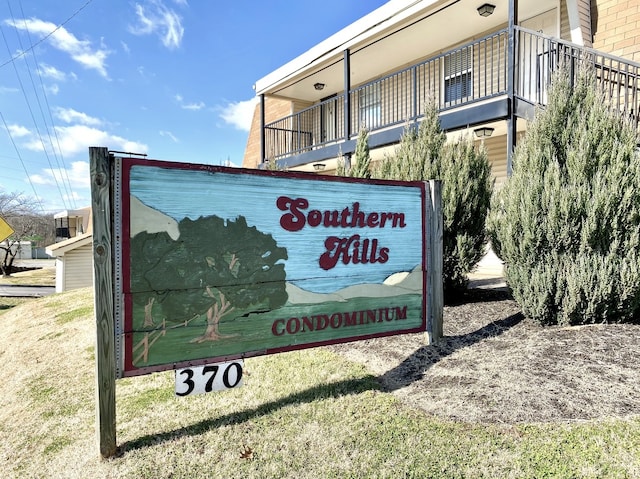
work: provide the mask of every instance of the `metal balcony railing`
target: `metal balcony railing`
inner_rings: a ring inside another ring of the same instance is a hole
[[[344,95],[338,95],[292,115],[280,119],[265,126],[266,156],[270,159],[277,159],[310,150],[312,148],[318,148],[344,137]]]
[[[640,65],[636,63],[592,49],[583,47],[529,30],[517,26],[517,65],[516,96],[535,104],[545,105],[553,73],[563,66],[567,66],[571,77],[575,78],[581,66],[588,65],[594,69],[596,83],[604,93],[605,99],[613,109],[619,111],[633,123],[636,128],[640,126],[638,113],[640,106]]]
[[[347,136],[345,125],[345,94],[341,93],[294,114],[265,125],[265,154],[267,159],[279,159],[298,154],[356,137],[360,128],[365,127],[372,133],[423,117],[423,107],[427,98],[432,97],[441,112],[508,94],[508,29],[503,29],[477,40],[350,90],[348,94],[350,123]],[[611,106],[626,114],[638,125],[638,111],[640,104],[640,65],[619,58],[519,27],[515,27],[515,79],[513,95],[532,104],[546,105],[548,90],[553,73],[564,64],[575,70],[582,63],[589,63],[595,67],[599,84],[609,99]]]

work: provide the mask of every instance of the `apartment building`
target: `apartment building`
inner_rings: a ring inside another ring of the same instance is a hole
[[[46,247],[46,253],[56,259],[56,293],[90,286],[93,280],[93,249],[91,207],[85,207],[80,209],[63,211],[54,215],[56,231],[56,243]]]
[[[406,125],[422,119],[424,101],[431,96],[438,106],[442,128],[450,135],[469,134],[486,145],[494,176],[499,184],[507,178],[511,168],[511,153],[519,135],[524,132],[538,105],[545,105],[551,75],[564,63],[575,69],[582,61],[595,65],[599,83],[612,104],[638,124],[640,101],[640,0],[392,0],[257,81],[254,87],[259,98],[248,139],[243,164],[246,168],[263,168],[269,160],[293,170],[333,174],[340,154],[349,161],[360,128],[367,127],[373,160],[380,157],[398,142]]]

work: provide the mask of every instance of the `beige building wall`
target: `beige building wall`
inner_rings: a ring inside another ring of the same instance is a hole
[[[640,0],[590,0],[591,8],[589,12],[589,0],[572,0],[577,3],[579,22],[582,27],[585,47],[592,43],[593,48],[640,62]],[[501,41],[489,45],[488,49],[478,49],[479,53],[474,54],[473,66],[474,84],[473,95],[486,94],[486,90],[497,90],[497,77],[487,76],[488,85],[482,85],[486,71],[480,67],[488,60],[485,56],[493,53],[494,71],[499,71],[504,65],[498,65],[499,53],[504,51],[504,46]],[[384,117],[379,119],[385,124],[406,117],[410,111],[412,102],[407,97],[390,108],[386,96],[387,91],[395,91],[400,83],[407,84],[410,80],[407,74],[401,74],[382,82],[380,95],[382,103],[386,105]],[[493,173],[498,185],[506,179],[506,137],[495,137],[485,141],[492,167]],[[265,99],[266,123],[286,117],[311,105],[285,99],[269,97]],[[246,147],[243,166],[249,168],[256,168],[260,162],[260,104],[255,109],[252,125]],[[420,92],[425,95],[434,86],[440,90],[433,93],[438,97],[442,94],[442,66],[437,64],[419,74]],[[571,28],[567,5],[568,0],[561,0],[558,25],[561,39],[571,40]],[[354,132],[359,129],[357,113],[352,117]],[[357,112],[358,95],[354,94],[351,98]],[[421,109],[423,98],[420,98],[419,107]],[[592,39],[588,33],[594,34]],[[591,25],[587,27],[590,18]]]
[[[593,37],[593,48],[640,63],[640,0],[591,0],[591,13]]]
[[[257,168],[261,161],[261,155],[260,132],[261,127],[260,122],[260,102],[255,107],[250,131],[245,149],[242,167],[247,168]],[[265,122],[266,124],[289,116],[311,105],[308,103],[273,97],[265,97]]]
[[[484,146],[487,152],[487,156],[491,167],[492,176],[495,181],[496,188],[499,188],[503,185],[507,178],[507,140],[506,136],[496,136],[475,142],[478,143],[484,142]]]
[[[259,102],[255,108],[246,147],[242,166],[246,168],[257,168],[261,161],[260,128],[261,130],[260,119],[260,110],[261,106]],[[265,122],[269,123],[292,114],[294,109],[290,100],[268,97],[265,100]]]

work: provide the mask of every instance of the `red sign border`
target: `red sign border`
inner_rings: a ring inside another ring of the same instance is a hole
[[[114,198],[121,213],[121,225],[122,238],[116,240],[121,242],[122,284],[130,284],[130,274],[130,173],[132,166],[150,166],[162,168],[257,176],[344,183],[360,183],[418,188],[420,192],[422,216],[422,269],[423,281],[422,304],[422,321],[420,326],[414,328],[348,337],[253,351],[232,355],[218,356],[194,360],[188,360],[139,368],[132,365],[133,338],[131,334],[124,334],[124,349],[121,353],[122,364],[120,369],[123,377],[129,377],[164,371],[272,354],[364,340],[403,334],[422,333],[426,332],[428,309],[428,263],[427,259],[428,223],[425,213],[428,201],[426,183],[421,181],[405,181],[374,179],[365,179],[323,175],[301,172],[288,172],[238,168],[160,160],[126,157],[121,159],[121,198]],[[124,302],[124,313],[120,330],[124,331],[131,330],[133,310],[132,299],[128,294]]]

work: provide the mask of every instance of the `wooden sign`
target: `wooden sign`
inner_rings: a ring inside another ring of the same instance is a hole
[[[119,377],[387,335],[426,331],[427,268],[426,241],[428,233],[425,211],[428,200],[424,182],[367,181],[335,177],[248,170],[203,165],[122,158],[119,176],[120,208],[116,208],[116,228],[121,239],[120,264],[116,263],[116,277],[122,277],[120,312],[116,311],[117,373]]]
[[[394,334],[425,331],[429,345],[442,337],[442,219],[439,181],[415,183],[355,180],[343,178],[234,169],[202,165],[117,158],[104,147],[89,147],[92,192],[94,295],[96,330],[96,432],[100,453],[105,459],[117,455],[115,378],[175,368],[183,383],[176,393],[183,396],[215,388],[216,373],[222,369],[222,388],[237,387],[243,378],[240,358],[321,345]]]

